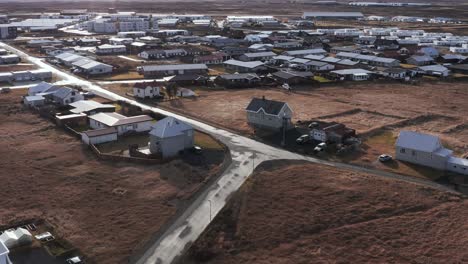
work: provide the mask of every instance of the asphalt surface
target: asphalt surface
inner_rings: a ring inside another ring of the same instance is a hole
[[[121,96],[104,89],[93,82],[79,78],[69,73],[56,68],[46,63],[41,59],[30,56],[19,50],[0,42],[0,47],[6,48],[26,57],[33,63],[42,68],[51,71],[58,76],[63,79],[62,83],[68,83],[81,86],[85,90],[92,91],[98,95],[113,100],[121,100],[140,107],[145,110],[149,110],[167,116],[172,116],[191,125],[195,128],[210,134],[218,139],[228,147],[233,161],[217,180],[198,195],[182,214],[162,233],[155,243],[148,246],[146,252],[140,256],[136,256],[135,264],[167,264],[172,263],[187,250],[191,243],[195,241],[206,228],[214,217],[226,204],[231,194],[235,193],[261,162],[269,160],[302,160],[321,164],[343,169],[373,174],[382,177],[396,179],[445,191],[455,192],[452,189],[434,182],[348,164],[327,161],[294,153],[256,141],[252,139],[230,132],[178,114],[154,107],[149,106]]]

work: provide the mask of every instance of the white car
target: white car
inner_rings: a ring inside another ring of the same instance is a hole
[[[379,156],[379,161],[382,162],[387,162],[392,160],[394,158],[390,155],[386,154],[383,154]]]
[[[315,152],[323,152],[326,148],[327,147],[326,143],[322,142],[323,143],[319,143],[314,149]]]

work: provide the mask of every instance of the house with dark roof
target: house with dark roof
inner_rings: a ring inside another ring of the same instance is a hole
[[[258,84],[261,80],[259,76],[257,74],[253,73],[239,73],[235,74],[224,74],[220,75],[215,78],[215,83],[222,86],[229,88],[243,88],[252,87]]]
[[[284,83],[291,84],[297,84],[301,83],[312,82],[312,77],[315,75],[311,72],[291,71],[279,71],[271,74],[271,78],[275,80],[277,82],[281,84],[286,84]]]
[[[279,130],[285,127],[288,129],[292,127],[291,119],[293,113],[291,109],[287,103],[273,100],[269,100],[264,97],[260,98],[253,98],[249,104],[246,109],[248,124],[255,128],[270,130]]]
[[[434,59],[432,57],[424,55],[414,55],[406,59],[406,62],[409,64],[420,66],[433,64],[434,63]]]
[[[84,100],[84,96],[76,90],[68,87],[60,87],[47,97],[53,102],[59,105],[64,106],[77,101]]]

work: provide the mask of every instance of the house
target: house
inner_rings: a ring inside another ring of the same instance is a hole
[[[114,112],[115,113],[99,113],[89,116],[90,127],[93,129],[99,129],[113,127],[117,129],[118,136],[119,135],[135,132],[145,132],[150,130],[153,119],[149,116],[145,115],[134,116],[128,117],[122,115]]]
[[[60,63],[66,66],[71,66],[72,64],[73,63],[79,60],[86,59],[86,57],[77,54],[66,52],[55,56],[55,59]]]
[[[51,100],[55,103],[62,106],[69,105],[69,104],[77,101],[84,100],[84,96],[80,93],[74,89],[66,87],[61,87],[54,91],[51,95]]]
[[[291,84],[295,84],[304,83],[313,80],[310,78],[312,78],[314,74],[310,72],[289,71],[279,71],[271,74],[272,78],[277,82],[281,84],[286,84],[284,83]]]
[[[201,63],[209,65],[213,65],[222,64],[226,56],[227,55],[221,52],[217,52],[209,55],[199,56],[195,57],[192,62],[195,63]]]
[[[257,74],[253,73],[240,73],[236,74],[224,74],[220,75],[215,78],[215,83],[216,83],[225,87],[230,88],[244,88],[251,87],[255,86],[259,84],[261,80],[259,76]]]
[[[43,96],[37,95],[31,95],[29,96],[25,96],[23,99],[23,104],[29,107],[39,107],[44,105],[45,103],[45,99]]]
[[[259,61],[250,61],[246,62],[233,59],[229,59],[231,60],[228,60],[223,63],[225,68],[230,71],[234,72],[243,73],[252,72],[257,72],[261,71],[266,70],[266,67],[265,67],[263,62]]]
[[[445,54],[440,57],[440,60],[444,63],[462,63],[462,62],[467,60],[468,58],[467,56],[465,56],[457,54]]]
[[[15,64],[20,62],[21,60],[21,59],[18,55],[14,54],[11,54],[7,55],[1,55],[0,58],[0,64]]]
[[[312,126],[310,132],[310,137],[317,141],[323,142],[342,143],[348,138],[356,136],[355,130],[347,127],[343,124],[334,122],[323,122],[317,121],[312,123]]]
[[[144,51],[138,54],[139,57],[149,60],[154,59],[161,59],[174,57],[181,56],[187,56],[188,52],[184,49],[170,49],[168,50],[150,50]]]
[[[346,80],[361,81],[367,80],[371,77],[372,73],[372,72],[362,69],[358,68],[356,69],[347,69],[331,71],[331,74],[336,76],[342,80]]]
[[[409,64],[420,66],[433,64],[434,63],[434,59],[432,57],[424,55],[414,55],[406,59],[406,62]]]
[[[184,86],[185,85],[207,85],[209,79],[208,77],[204,75],[194,74],[183,74],[181,75],[177,75],[170,77],[169,76],[166,80],[169,82]]]
[[[468,160],[453,156],[453,151],[444,147],[437,136],[410,131],[401,131],[396,143],[396,159],[444,171],[448,171],[466,175],[468,175]]]
[[[157,122],[151,129],[150,133],[150,140],[149,147],[151,153],[160,155],[164,158],[168,158],[173,157],[177,155],[184,150],[192,148],[194,144],[194,130],[192,126],[173,117],[167,117]]]
[[[114,127],[108,127],[110,128],[106,128],[91,130],[85,131],[81,133],[81,138],[83,143],[87,145],[91,145],[91,144],[95,145],[104,143],[108,142],[117,141],[118,137],[117,129]]]
[[[125,54],[127,50],[125,45],[115,45],[105,44],[97,47],[95,53],[99,55],[103,55],[120,54]]]
[[[440,170],[445,170],[448,159],[452,155],[452,151],[443,147],[438,137],[432,135],[409,131],[401,131],[396,142],[396,159],[433,168]]]
[[[321,61],[316,61],[305,59],[297,58],[290,61],[290,65],[296,65],[292,67],[307,71],[329,71],[334,69],[335,67],[334,65]]]
[[[360,12],[304,12],[302,18],[303,19],[355,19],[364,18],[364,15]]]
[[[254,127],[269,130],[279,130],[283,128],[289,129],[292,125],[291,123],[292,113],[291,109],[287,103],[272,100],[268,100],[264,97],[262,98],[253,98],[249,104],[246,109],[248,124]]]
[[[81,73],[87,75],[99,75],[108,74],[112,73],[113,69],[113,66],[85,58],[74,62],[73,61],[72,65],[75,69],[74,72],[77,73]]]
[[[328,52],[321,48],[317,48],[315,49],[297,50],[286,51],[281,54],[287,56],[299,57],[303,57],[309,55],[321,55],[325,56],[327,53]]]
[[[267,61],[276,56],[277,55],[273,52],[269,51],[265,52],[246,53],[244,54],[239,57],[239,60],[247,62],[250,61]]]
[[[394,79],[401,80],[399,79],[404,79],[406,78],[408,74],[406,69],[398,68],[390,68],[386,69],[381,73],[385,76]]]
[[[46,82],[42,82],[38,84],[29,88],[28,90],[28,94],[29,96],[33,96],[39,93],[42,93],[54,86],[55,85]]]
[[[9,249],[11,249],[22,246],[31,244],[32,242],[32,234],[26,229],[21,227],[13,230],[7,230],[0,234],[0,239],[1,243]]]
[[[9,254],[9,250],[4,243],[0,240],[0,264],[12,264],[12,263],[8,255]]]
[[[102,112],[114,112],[115,110],[115,106],[110,104],[104,104],[91,100],[81,100],[69,104],[69,106],[73,108],[69,111],[74,114],[78,114],[83,113],[87,115],[91,115]]]
[[[208,72],[208,68],[206,64],[169,64],[167,65],[155,65],[141,66],[137,68],[138,72],[146,77],[159,77],[175,75],[192,74],[205,74]]]
[[[142,82],[138,83],[135,83],[133,87],[133,93],[134,97],[145,99],[148,98],[157,98],[162,96],[160,93],[160,89],[161,89],[160,85],[156,82]]]
[[[425,75],[427,75],[439,77],[446,77],[450,74],[450,70],[444,66],[440,65],[430,65],[426,66],[422,66],[417,68],[418,71]]]
[[[453,65],[449,66],[449,69],[453,72],[455,73],[468,74],[468,64],[456,64],[458,65]]]
[[[423,54],[423,55],[427,56],[434,57],[434,58],[439,56],[439,52],[435,47],[431,47],[430,46],[426,47],[422,47],[417,53]]]
[[[0,83],[4,82],[7,83],[12,83],[14,81],[13,74],[14,73],[8,72],[0,72]]]
[[[271,44],[266,44],[261,43],[257,44],[252,44],[252,45],[248,47],[248,51],[251,52],[265,52],[273,50],[273,47],[275,47]]]

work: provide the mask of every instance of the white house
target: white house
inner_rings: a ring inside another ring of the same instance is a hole
[[[134,97],[145,99],[146,98],[152,98],[159,97],[161,96],[160,91],[160,86],[155,82],[142,82],[138,83],[135,83],[134,87],[133,88],[133,93]]]
[[[61,87],[57,89],[57,90],[53,92],[52,96],[52,100],[53,102],[58,104],[64,106],[77,101],[84,100],[84,96],[80,93],[74,89],[66,87]]]
[[[136,132],[145,132],[150,130],[153,119],[149,116],[145,115],[134,116],[128,117],[122,115],[114,112],[115,113],[99,113],[89,116],[90,127],[93,129],[99,129],[113,127],[117,129],[118,135],[122,135],[127,133]]]
[[[190,125],[172,117],[166,117],[155,124],[149,134],[150,134],[150,152],[154,154],[161,154],[163,158],[167,158],[175,156],[180,152],[186,149],[193,147],[194,143],[194,129]]]
[[[434,168],[440,170],[445,170],[448,159],[452,156],[452,151],[443,147],[438,137],[432,135],[409,131],[401,131],[396,143],[396,159],[425,166]]]
[[[93,145],[100,144],[108,142],[117,141],[118,136],[117,129],[114,127],[110,127],[108,128],[98,129],[85,131],[81,133],[81,136],[82,142],[88,145],[93,144]]]
[[[45,98],[42,96],[38,95],[35,95],[31,96],[25,96],[23,99],[24,106],[25,105],[31,107],[36,107],[43,106],[45,103]]]
[[[0,264],[12,264],[12,263],[8,255],[9,254],[9,250],[4,243],[0,240]]]
[[[115,45],[106,44],[96,47],[96,54],[100,55],[117,54],[121,54],[126,53],[126,46],[124,45]]]
[[[246,109],[247,114],[247,118],[249,125],[269,130],[277,130],[281,129],[285,126],[290,129],[291,125],[292,110],[287,103],[272,100],[268,100],[264,98],[253,98],[249,104]]]
[[[21,246],[31,244],[32,242],[32,234],[26,229],[22,228],[18,228],[13,230],[8,230],[4,232],[0,235],[0,241],[9,249],[10,249]]]
[[[72,65],[76,70],[76,72],[79,72],[85,74],[94,75],[107,74],[112,72],[113,70],[113,66],[99,62],[89,59],[82,59],[72,63]]]

